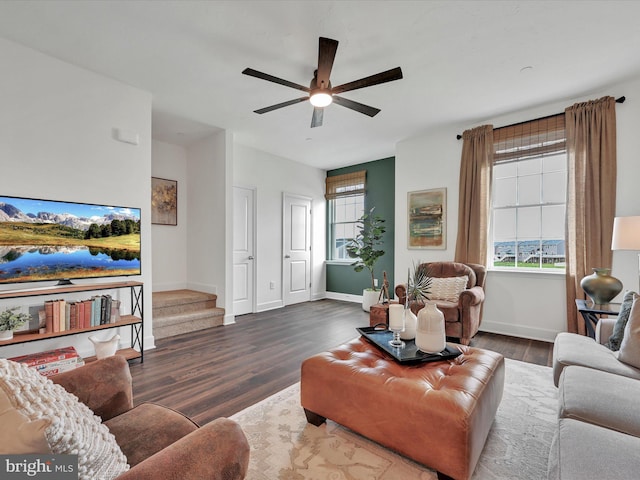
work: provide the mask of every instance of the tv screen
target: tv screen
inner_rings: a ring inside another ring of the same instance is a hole
[[[54,280],[63,281],[82,278],[141,275],[140,209],[102,205],[13,197],[0,197],[0,284]]]

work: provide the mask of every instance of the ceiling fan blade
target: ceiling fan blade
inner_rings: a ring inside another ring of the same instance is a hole
[[[262,114],[270,112],[274,110],[278,109],[299,103],[305,101],[309,100],[309,97],[302,97],[300,98],[284,102],[267,107],[254,111],[255,113]]]
[[[330,76],[336,53],[338,45],[338,41],[323,37],[319,37],[319,49],[317,75],[317,86],[321,88],[328,88]]]
[[[275,83],[293,88],[307,92],[311,92],[309,88],[302,85],[291,82],[268,74],[250,68],[246,68],[241,72],[244,74]]]
[[[333,102],[344,107],[354,110],[369,116],[373,117],[378,114],[382,110],[372,107],[350,100],[340,97],[336,95],[333,95]]]
[[[345,92],[388,82],[401,79],[403,78],[402,72],[400,67],[396,67],[396,68],[354,81],[332,88],[332,93],[337,94]]]
[[[318,127],[322,126],[323,122],[323,118],[324,108],[314,107],[313,115],[312,117],[311,128]]]

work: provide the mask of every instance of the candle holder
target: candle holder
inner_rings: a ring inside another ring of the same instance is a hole
[[[404,329],[404,306],[399,304],[390,304],[389,307],[389,330],[393,332],[394,335],[392,340],[388,341],[390,345],[395,348],[401,348],[405,346],[405,344],[400,338],[400,334]]]

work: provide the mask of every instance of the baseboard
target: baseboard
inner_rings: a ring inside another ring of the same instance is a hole
[[[326,292],[318,292],[316,293],[312,293],[311,300],[312,301],[322,300],[328,298]]]
[[[186,283],[154,283],[152,287],[154,292],[160,292],[189,289]]]
[[[187,289],[206,293],[215,294],[217,295],[217,286],[213,285],[197,283],[198,282],[188,282],[186,287]]]
[[[257,310],[258,313],[276,309],[284,307],[284,304],[282,300],[277,300],[273,301],[260,304],[256,306]]]
[[[494,322],[483,320],[480,329],[480,331],[529,339],[550,342],[554,342],[556,336],[558,332],[551,330],[521,325],[517,325],[498,322]]]
[[[328,299],[346,301],[356,303],[362,303],[362,295],[357,295],[347,294],[336,292],[332,292],[326,291],[326,298]]]
[[[223,320],[223,326],[235,324],[235,316],[232,314],[225,314]]]

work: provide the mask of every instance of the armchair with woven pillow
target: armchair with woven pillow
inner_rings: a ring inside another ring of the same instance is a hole
[[[93,362],[71,371],[47,378],[22,364],[0,359],[0,421],[11,426],[12,432],[4,428],[0,436],[0,453],[77,453],[79,479],[185,479],[240,480],[245,477],[249,459],[249,445],[239,425],[232,420],[219,418],[201,427],[185,416],[168,408],[150,403],[133,406],[132,381],[127,361],[122,356],[114,356]],[[21,438],[20,444],[16,446],[15,438]],[[49,451],[40,451],[44,445]]]
[[[472,337],[478,332],[482,317],[482,307],[485,297],[486,266],[475,264],[466,264],[455,262],[431,262],[420,264],[417,268],[426,268],[432,280],[429,297],[445,315],[445,328],[447,337],[458,338],[461,344],[469,345]],[[404,305],[406,298],[406,286],[402,284],[396,286],[395,293],[400,303]],[[415,314],[424,306],[424,302],[412,302],[411,308]]]

